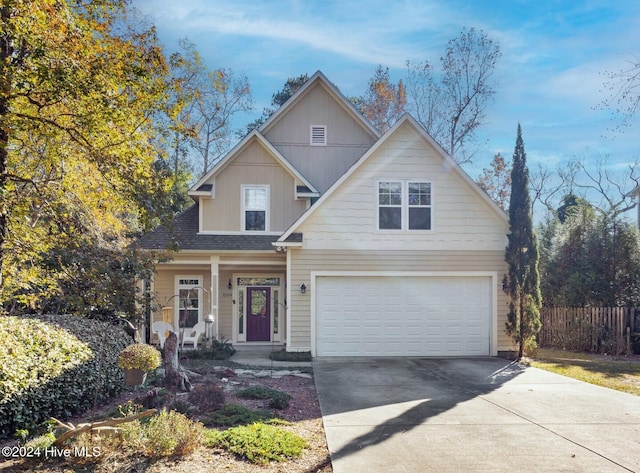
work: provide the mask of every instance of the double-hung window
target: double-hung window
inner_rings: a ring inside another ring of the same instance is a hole
[[[267,186],[243,186],[243,197],[242,222],[244,231],[267,231],[269,219],[268,213],[269,203],[269,190]]]
[[[378,188],[379,220],[379,229],[402,229],[402,182],[380,182]]]
[[[431,183],[416,181],[379,181],[378,186],[378,230],[431,230],[431,193]]]
[[[424,182],[407,182],[408,200],[408,230],[431,230],[431,184]]]

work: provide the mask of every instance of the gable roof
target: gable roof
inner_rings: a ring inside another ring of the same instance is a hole
[[[298,180],[301,184],[299,188],[304,190],[305,197],[314,197],[320,195],[315,187],[270,143],[266,139],[259,131],[254,129],[219,161],[213,168],[196,182],[189,191],[189,196],[206,195],[211,195],[213,185],[205,183],[210,179],[221,172],[226,166],[230,162],[254,141],[258,143],[293,177]]]
[[[272,243],[277,239],[277,235],[246,234],[242,235],[209,235],[199,234],[199,205],[195,204],[174,218],[170,227],[160,225],[150,232],[143,235],[134,244],[143,249],[160,250],[171,249],[186,250],[219,251],[239,250],[252,251],[273,251]]]
[[[286,114],[288,109],[292,108],[295,104],[299,102],[318,84],[322,86],[336,101],[347,113],[376,139],[380,138],[380,133],[355,107],[323,73],[318,70],[289,99],[277,110],[268,119],[259,129],[262,133],[266,133],[270,129]]]
[[[410,124],[419,134],[422,138],[432,145],[443,159],[446,166],[450,168],[455,172],[475,191],[479,198],[486,202],[490,208],[494,211],[498,217],[508,224],[508,218],[506,214],[444,150],[426,131],[410,114],[406,113],[346,172],[321,196],[319,200],[294,222],[280,237],[274,244],[274,246],[288,246],[288,239],[290,235],[297,232],[299,228],[316,210],[322,206],[325,201],[331,197],[350,176],[357,172],[362,165],[402,126],[406,123]]]

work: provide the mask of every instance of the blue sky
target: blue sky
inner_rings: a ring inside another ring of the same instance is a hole
[[[606,133],[614,125],[607,112],[593,109],[604,98],[601,91],[606,72],[627,68],[635,57],[640,57],[640,2],[633,0],[586,0],[582,1],[540,0],[419,0],[392,1],[324,0],[263,0],[259,2],[244,0],[133,0],[133,4],[156,25],[159,37],[168,50],[176,49],[179,38],[186,37],[195,44],[210,68],[228,68],[247,74],[255,101],[254,113],[241,120],[243,124],[257,117],[270,102],[272,94],[281,89],[287,78],[321,70],[347,96],[362,95],[378,64],[388,67],[394,82],[404,77],[406,60],[417,62],[427,60],[437,65],[448,40],[458,36],[463,27],[480,29],[501,45],[502,57],[496,71],[497,94],[487,111],[487,123],[481,134],[482,141],[473,166],[465,168],[474,179],[498,151],[509,158],[513,155],[518,121],[521,125],[530,168],[540,163],[551,168],[561,166],[575,156],[591,161],[607,157],[611,169],[619,168],[640,157],[638,134],[640,119],[622,134]]]

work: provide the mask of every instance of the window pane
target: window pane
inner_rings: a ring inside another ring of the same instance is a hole
[[[256,188],[245,189],[245,210],[266,210],[266,199],[267,201],[266,189]]]
[[[245,230],[264,231],[265,229],[265,211],[245,211]]]
[[[427,207],[416,207],[414,208],[409,208],[409,229],[416,230],[431,230],[431,208]]]
[[[423,206],[427,205],[431,205],[431,183],[409,183],[409,205],[419,205]]]
[[[238,307],[239,311],[239,333],[243,335],[244,329],[244,291],[239,289],[238,294],[238,299],[239,303]]]
[[[379,182],[379,205],[402,205],[402,187],[401,183],[393,182]]]
[[[276,277],[262,278],[264,277],[238,277],[237,280],[237,286],[249,286],[251,285],[256,286],[280,286],[280,278]]]
[[[181,327],[186,327],[190,328],[194,326],[198,323],[198,310],[186,310],[188,311],[181,310]]]
[[[278,333],[279,327],[279,291],[275,289],[274,289],[272,293],[273,299],[273,334]]]
[[[251,294],[250,307],[250,314],[253,316],[264,316],[266,313],[266,303],[267,299],[265,290],[255,290],[250,293]]]
[[[401,229],[401,207],[379,207],[379,229]]]

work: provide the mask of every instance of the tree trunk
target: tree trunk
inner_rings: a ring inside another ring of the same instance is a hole
[[[157,409],[149,409],[134,415],[122,418],[112,418],[102,421],[87,423],[83,423],[76,426],[69,422],[65,424],[57,419],[53,418],[57,425],[66,429],[66,432],[60,435],[56,440],[53,445],[59,447],[63,446],[66,440],[73,438],[83,433],[95,431],[105,432],[106,431],[117,432],[114,426],[136,420],[143,417],[148,417],[156,413]]]
[[[164,352],[165,366],[165,378],[164,383],[166,387],[173,390],[190,391],[192,390],[192,385],[184,369],[180,367],[178,355],[178,338],[175,332],[171,332],[165,342]]]
[[[4,283],[4,253],[7,230],[7,217],[8,213],[7,192],[8,180],[7,171],[9,136],[9,130],[7,117],[10,110],[9,103],[9,99],[11,87],[10,64],[13,48],[11,33],[5,32],[0,38],[0,289]],[[0,11],[0,15],[3,25],[8,24],[10,12],[9,7],[5,5]]]

